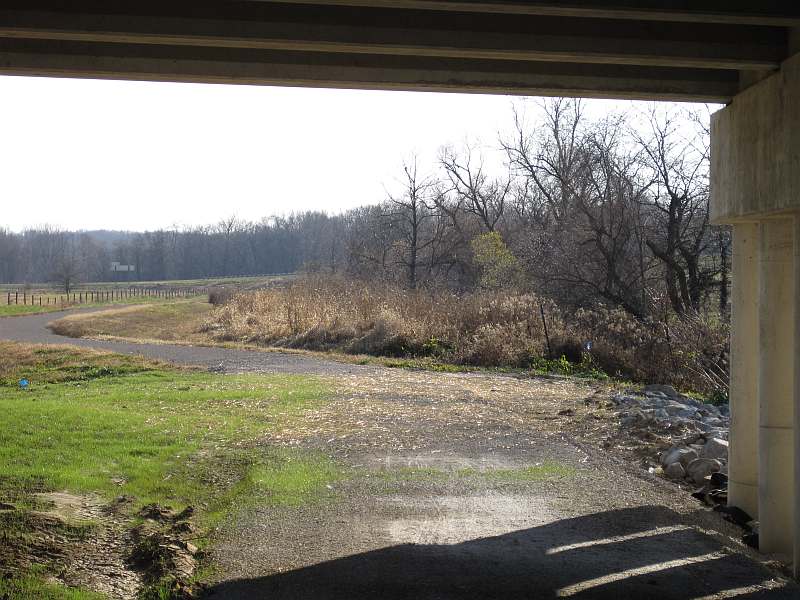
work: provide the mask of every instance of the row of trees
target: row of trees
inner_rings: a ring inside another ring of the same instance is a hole
[[[424,171],[413,158],[404,166],[401,192],[353,216],[347,251],[351,269],[365,277],[377,272],[413,287],[446,282],[462,289],[487,283],[481,272],[491,267],[496,285],[522,284],[557,300],[561,305],[586,306],[599,302],[620,307],[641,319],[667,309],[679,314],[709,308],[712,295],[721,314],[727,313],[730,239],[728,230],[709,225],[709,139],[705,115],[654,108],[643,114],[611,115],[596,119],[587,118],[580,100],[558,99],[541,103],[536,121],[529,125],[520,113],[515,114],[513,134],[500,140],[506,168],[504,173],[488,173],[480,153],[470,147],[442,149],[437,164]],[[505,275],[499,275],[486,249],[507,266]]]
[[[352,276],[391,281],[411,288],[446,286],[455,290],[510,285],[533,289],[566,305],[585,306],[600,302],[620,307],[641,319],[667,309],[679,314],[710,307],[712,296],[719,311],[726,314],[730,241],[728,232],[709,224],[708,120],[695,113],[654,108],[648,112],[589,118],[579,100],[556,99],[537,104],[535,117],[529,122],[521,110],[515,111],[512,133],[502,137],[494,155],[501,154],[503,168],[490,168],[485,149],[468,145],[442,148],[435,162],[426,165],[413,156],[405,163],[396,185],[382,202],[333,215],[312,211],[253,223],[231,218],[212,226],[133,233],[73,233],[43,228],[16,234],[0,230],[0,282],[40,281],[55,278],[108,279],[110,261],[136,265],[136,279],[178,279],[291,272],[302,269],[347,273]]]
[[[343,232],[344,218],[319,212],[306,212],[301,214],[265,219],[258,223],[248,222],[232,217],[210,226],[164,229],[144,233],[96,231],[92,232],[70,232],[47,226],[27,230],[17,234],[0,228],[0,283],[24,283],[94,281],[106,281],[118,278],[141,280],[189,279],[226,276],[242,276],[294,272],[324,262],[338,271],[343,247],[339,239]],[[111,271],[111,262],[136,266],[133,273],[115,273]]]

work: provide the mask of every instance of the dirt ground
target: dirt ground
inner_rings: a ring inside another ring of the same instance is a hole
[[[333,400],[261,442],[325,453],[344,467],[347,477],[331,485],[331,498],[295,506],[253,506],[232,517],[217,533],[210,555],[211,582],[202,594],[207,598],[380,599],[526,599],[559,597],[614,598],[800,598],[800,589],[774,569],[769,557],[755,553],[737,541],[742,532],[691,498],[688,492],[649,474],[619,446],[619,429],[612,413],[602,407],[611,390],[599,384],[576,380],[406,371],[320,361],[310,356],[195,347],[70,340],[52,335],[44,327],[55,315],[0,319],[0,337],[32,342],[71,343],[145,355],[226,372],[310,372],[328,378],[337,391]]]

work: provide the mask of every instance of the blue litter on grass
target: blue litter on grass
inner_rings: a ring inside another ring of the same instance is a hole
[[[29,385],[29,381],[28,380],[23,378],[24,379],[19,380],[19,387],[22,389],[28,389]]]

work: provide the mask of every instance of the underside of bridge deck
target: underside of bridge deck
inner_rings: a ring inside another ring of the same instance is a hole
[[[252,0],[191,2],[13,0],[0,4],[0,73],[13,74],[338,87],[685,100],[727,102],[745,85],[776,69],[791,52],[794,28],[800,26],[800,4],[780,1],[699,0],[690,2],[616,0],[552,2],[536,0],[294,0],[278,2]]]
[[[713,116],[712,213],[716,222],[734,226],[734,260],[732,333],[730,501],[760,518],[762,549],[795,556],[796,570],[800,563],[800,371],[800,169],[800,3],[781,0],[296,0],[240,0],[207,2],[11,0],[0,4],[0,74],[328,87],[626,98],[720,102],[730,105]]]

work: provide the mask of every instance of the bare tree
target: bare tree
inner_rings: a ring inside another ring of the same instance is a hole
[[[387,277],[390,271],[389,258],[393,241],[393,229],[391,220],[387,216],[384,204],[358,208],[351,211],[348,217],[348,231],[346,245],[346,250],[348,257],[348,271],[351,275],[377,277]]]
[[[430,195],[436,184],[431,177],[419,175],[416,155],[411,160],[403,164],[404,177],[402,181],[403,190],[401,194],[389,195],[388,201],[390,208],[389,216],[398,228],[399,238],[398,243],[397,262],[405,268],[407,275],[407,285],[412,289],[417,287],[421,253],[437,241],[435,235],[424,235],[426,225],[437,217],[431,206],[433,201]]]
[[[440,200],[440,204],[445,203],[449,206],[449,210],[460,210],[476,217],[486,232],[493,232],[504,215],[507,199],[510,194],[512,182],[510,175],[500,179],[490,177],[485,171],[483,161],[479,155],[476,160],[474,149],[467,144],[460,153],[450,147],[443,148],[439,160],[449,182],[449,188],[437,196]],[[449,203],[446,199],[452,195],[454,197]]]
[[[242,222],[234,215],[221,220],[217,225],[216,230],[218,234],[222,237],[222,252],[220,269],[219,274],[232,274],[230,266],[232,253],[234,248],[233,240],[238,230],[242,227]]]
[[[65,234],[62,238],[61,248],[58,256],[55,261],[52,277],[53,281],[63,288],[66,294],[70,293],[74,285],[78,281],[80,274],[80,264],[78,254],[72,239]]]
[[[691,125],[698,122],[680,117],[674,112],[651,108],[645,116],[646,130],[644,134],[632,128],[632,135],[639,147],[642,164],[648,172],[651,181],[650,192],[645,199],[653,217],[647,235],[647,246],[664,267],[664,284],[672,309],[679,315],[700,309],[705,294],[720,273],[720,265],[706,259],[712,251],[709,215],[709,146],[707,137]]]
[[[582,150],[585,122],[582,102],[575,99],[557,98],[543,101],[539,106],[543,120],[530,130],[518,108],[514,110],[514,137],[510,140],[501,140],[502,147],[506,153],[511,167],[521,176],[528,179],[536,194],[529,197],[546,205],[546,215],[557,220],[568,216],[574,192],[574,186],[584,158]]]
[[[514,140],[503,143],[510,162],[524,183],[518,184],[515,210],[528,224],[528,239],[525,251],[528,268],[546,292],[566,303],[585,304],[598,297],[619,306],[640,317],[646,313],[645,289],[648,269],[638,235],[641,215],[637,201],[642,193],[635,162],[623,142],[624,120],[611,116],[591,124],[585,123],[580,102],[558,99],[542,103],[541,108],[543,117],[534,133],[527,133],[519,116],[515,119],[517,130]]]

